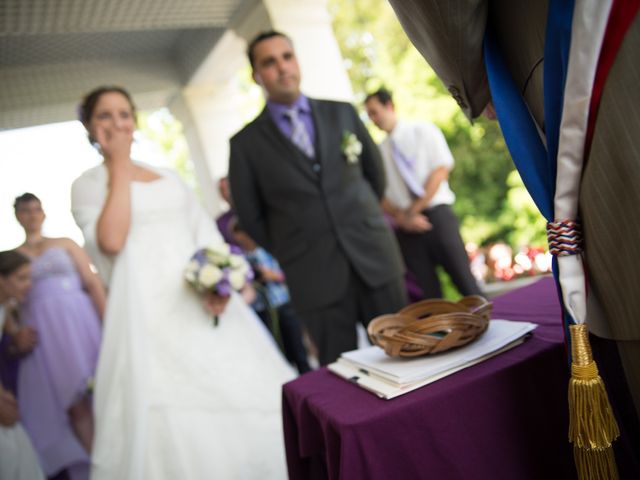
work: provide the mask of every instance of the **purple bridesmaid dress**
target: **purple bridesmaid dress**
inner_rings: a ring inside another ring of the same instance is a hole
[[[46,475],[51,476],[66,468],[74,479],[88,476],[89,457],[74,435],[66,410],[87,394],[87,386],[95,371],[101,339],[100,323],[94,305],[82,285],[81,279],[70,256],[64,248],[54,246],[32,260],[32,287],[21,313],[22,322],[38,330],[39,343],[32,353],[21,361],[18,374],[18,399],[23,423],[38,454],[41,465]]]

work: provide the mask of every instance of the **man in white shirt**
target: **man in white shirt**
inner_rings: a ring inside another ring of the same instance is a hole
[[[380,145],[387,181],[382,207],[396,222],[396,233],[407,267],[417,278],[425,298],[438,298],[442,296],[441,288],[435,267],[440,264],[450,276],[462,295],[482,294],[470,270],[468,258],[459,231],[459,224],[451,207],[456,198],[448,183],[448,175],[455,163],[441,130],[430,122],[411,123],[398,120],[390,92],[381,89],[366,97],[365,104],[368,115],[376,126],[388,134]]]

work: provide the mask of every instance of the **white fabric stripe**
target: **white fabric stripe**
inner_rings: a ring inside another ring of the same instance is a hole
[[[612,0],[577,0],[574,9],[571,43],[560,131],[557,166],[556,190],[554,202],[556,220],[577,218],[579,187],[583,167],[584,147],[587,128],[589,109],[596,70],[610,12]],[[558,257],[559,277],[565,305],[568,311],[577,323],[585,323],[587,318],[585,277],[582,261],[579,255]]]

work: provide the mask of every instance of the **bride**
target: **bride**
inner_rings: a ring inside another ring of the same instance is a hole
[[[286,478],[280,410],[281,385],[294,376],[265,330],[237,293],[227,297],[210,297],[207,302],[208,311],[182,278],[184,269],[195,249],[223,241],[193,194],[174,173],[132,161],[129,156],[135,128],[135,108],[127,91],[117,87],[101,87],[86,95],[81,106],[81,119],[92,143],[98,144],[105,162],[81,175],[72,186],[72,210],[77,223],[83,231],[88,251],[109,289],[102,348],[96,374],[95,397],[96,432],[92,461],[92,479],[172,479],[223,479]],[[210,314],[221,314],[218,327],[213,328]]]

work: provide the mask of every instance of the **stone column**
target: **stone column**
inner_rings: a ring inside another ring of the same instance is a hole
[[[169,107],[173,115],[182,122],[186,138],[205,206],[214,217],[226,208],[217,190],[217,181],[226,174],[228,167],[229,139],[243,124],[242,116],[244,96],[240,94],[237,83],[238,73],[245,63],[244,58],[244,41],[231,31],[227,31],[180,94],[170,102]]]

